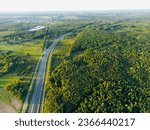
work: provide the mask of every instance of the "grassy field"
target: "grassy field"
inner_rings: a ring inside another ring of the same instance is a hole
[[[8,45],[10,44],[4,44],[0,43],[0,50],[6,51],[10,51],[13,53],[11,54],[22,56],[27,56],[28,53],[30,56],[30,58],[37,60],[41,54],[42,53],[41,44],[43,41],[44,40],[31,40],[33,41],[25,42],[24,42],[20,44]]]
[[[75,38],[64,38],[63,40],[58,43],[53,52],[52,61],[51,67],[51,71],[53,71],[55,68],[56,67],[62,62],[64,58],[70,55],[71,47],[75,40]]]
[[[3,112],[1,113],[7,112],[5,113],[10,112],[12,113],[13,112],[19,112],[22,105],[20,101],[19,101],[15,98],[10,95],[5,89],[1,88],[0,89],[0,113]]]
[[[14,31],[0,31],[0,35],[1,37],[14,33]]]
[[[19,77],[12,73],[8,74],[7,74],[1,77],[0,80],[0,86],[5,88],[8,84],[15,80],[19,79]]]
[[[0,100],[5,102],[9,104],[10,104],[11,97],[4,89],[0,88]]]
[[[0,108],[0,112],[1,112],[5,109],[8,109],[4,106],[6,105],[2,105],[6,103],[7,104],[11,107],[10,108],[12,107],[11,100],[12,98],[10,94],[4,89],[0,87],[0,106],[5,108]],[[0,83],[2,80],[4,79],[0,79]],[[14,108],[12,108],[12,109],[13,109]]]
[[[30,58],[36,62],[37,62],[37,61],[42,53],[41,44],[44,41],[40,40],[33,40],[31,41],[20,44],[10,45],[0,44],[0,50],[5,51],[11,51],[12,53],[12,54],[25,57],[26,57],[28,53],[30,56],[26,58]],[[18,79],[22,77],[19,77],[15,76],[15,73],[10,73],[8,74],[7,74],[1,77],[0,80],[0,86],[4,87],[8,84],[15,79],[17,80]]]

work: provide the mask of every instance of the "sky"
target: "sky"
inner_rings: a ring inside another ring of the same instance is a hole
[[[16,11],[57,11],[74,10],[118,10],[137,9],[150,9],[150,0],[0,0],[0,10],[1,12]]]

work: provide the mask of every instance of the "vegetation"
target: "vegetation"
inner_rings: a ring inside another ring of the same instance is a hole
[[[71,33],[59,42],[53,52],[53,56],[49,58],[46,80],[46,95],[45,99],[44,112],[150,112],[150,48],[149,44],[150,38],[150,18],[149,11],[133,11],[103,12],[65,13],[36,14],[0,14],[0,78],[0,106],[12,106],[16,111],[20,111],[20,103],[18,107],[16,101],[23,103],[29,88],[30,82],[38,60],[41,55],[43,50],[49,47],[54,40],[64,34]],[[40,26],[44,28],[35,31],[34,28]],[[14,104],[12,103],[14,98]]]
[[[41,44],[43,40],[44,30],[41,30],[37,32],[28,32],[29,28],[31,28],[36,25],[34,23],[32,26],[32,24],[28,26],[28,24],[14,24],[10,22],[9,24],[2,23],[1,29],[0,40],[0,86],[5,93],[0,92],[0,99],[11,106],[12,106],[11,101],[15,96],[19,101],[23,102],[27,93],[30,83],[31,78],[36,64],[42,52]]]
[[[66,36],[63,40],[59,42],[55,48],[52,56],[51,71],[53,71],[66,57],[70,56],[72,46],[75,40],[75,35],[74,37],[71,33],[70,35]]]
[[[136,24],[134,20],[117,22],[104,24],[95,24],[85,28],[78,34],[74,43],[71,50],[71,55],[62,60],[60,64],[55,68],[51,75],[49,79],[49,83],[47,86],[47,91],[45,103],[45,112],[150,112],[150,70],[149,36],[150,32],[147,28],[148,22],[149,24],[149,19],[144,19],[144,22],[142,19],[138,22]]]
[[[11,81],[11,77],[9,77],[11,82],[9,83],[5,83],[5,86],[6,90],[7,90],[14,95],[19,99],[23,101],[25,97],[26,93],[28,89],[31,75],[34,68],[34,65],[32,61],[28,59],[23,58],[18,56],[10,55],[9,56],[7,52],[6,54],[1,54],[0,56],[1,66],[0,77],[7,76],[5,75],[10,75],[10,73],[17,77],[16,79]],[[16,91],[20,91],[18,92],[16,94]],[[9,76],[5,77],[5,78],[9,78],[7,77]],[[2,79],[4,80],[4,78]]]

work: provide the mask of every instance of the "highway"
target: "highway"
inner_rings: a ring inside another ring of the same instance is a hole
[[[42,95],[45,94],[44,84],[45,82],[45,75],[47,68],[47,63],[49,62],[47,62],[49,59],[49,55],[52,55],[52,53],[54,49],[58,42],[64,38],[67,34],[66,34],[57,39],[50,45],[48,49],[45,49],[41,58],[41,62],[39,66],[39,70],[37,74],[37,77],[35,83],[34,89],[31,100],[29,106],[28,111],[26,112],[31,113],[39,113],[40,111],[40,107],[42,102],[42,106],[44,102],[42,100]]]

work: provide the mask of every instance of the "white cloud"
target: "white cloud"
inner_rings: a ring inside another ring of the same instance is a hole
[[[0,0],[0,11],[38,11],[59,10],[103,10],[128,9],[150,9],[150,0]]]

